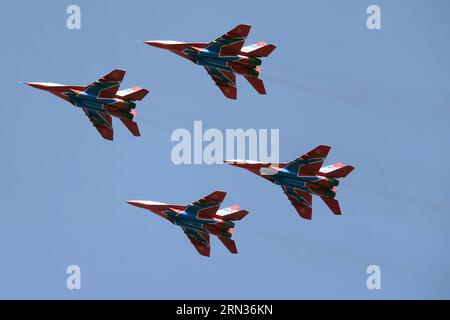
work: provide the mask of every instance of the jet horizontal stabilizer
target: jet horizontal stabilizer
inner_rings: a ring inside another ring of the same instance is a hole
[[[239,206],[233,206],[226,208],[222,209],[217,212],[217,216],[221,219],[225,221],[231,221],[240,220],[244,218],[249,212],[245,210],[241,210]]]
[[[123,118],[120,118],[120,119],[122,122],[128,129],[132,134],[134,136],[140,136],[140,132],[137,123],[131,120]]]
[[[236,245],[234,240],[228,238],[218,237],[219,239],[224,245],[231,253],[236,254],[238,253]]]
[[[332,199],[327,197],[321,197],[321,198],[325,203],[331,210],[335,215],[341,215],[341,211],[339,203],[336,199]]]
[[[249,77],[245,76],[245,78],[254,88],[259,94],[266,94],[266,92],[264,84],[262,80],[254,77]]]

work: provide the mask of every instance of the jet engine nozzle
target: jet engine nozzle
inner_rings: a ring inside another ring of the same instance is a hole
[[[324,196],[329,198],[334,199],[334,198],[336,195],[337,194],[333,191],[328,189],[325,189],[324,192]]]
[[[337,179],[329,178],[328,177],[327,183],[330,185],[328,186],[335,187],[339,185],[339,181]]]
[[[236,224],[231,221],[223,221],[223,224],[225,228],[234,228],[235,225]]]

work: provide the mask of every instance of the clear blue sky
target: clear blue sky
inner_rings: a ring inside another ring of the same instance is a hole
[[[2,38],[0,132],[1,146],[0,169],[0,298],[120,298],[181,299],[256,298],[279,299],[327,298],[450,298],[450,203],[446,182],[450,181],[448,139],[450,132],[450,29],[448,1],[353,1],[157,1],[75,1],[82,9],[82,29],[74,32],[65,28],[66,9],[73,1],[11,1],[3,3],[0,27]],[[300,220],[279,188],[243,170],[227,166],[174,166],[170,159],[170,133],[177,128],[192,128],[194,120],[203,120],[205,128],[280,128],[280,159],[286,162],[322,143],[333,146],[327,163],[342,161],[358,168],[338,188],[343,217],[333,216],[326,206],[315,198],[313,221]],[[137,43],[133,40],[168,39],[190,41],[210,41],[241,22],[254,26],[247,43],[263,40],[277,44],[277,50],[262,63],[268,96],[260,96],[240,77],[238,102],[226,100],[201,68],[170,53]],[[49,94],[15,83],[19,81],[47,81],[71,84],[87,84],[117,67],[128,71],[123,88],[140,84],[151,92],[138,108],[142,137],[135,140],[117,120],[115,142],[102,141],[80,110]],[[144,199],[187,204],[218,188],[229,192],[225,204],[239,204],[251,213],[237,224],[235,238],[240,254],[231,256],[216,238],[212,239],[212,258],[200,257],[179,229],[157,217],[123,202],[128,199]],[[369,31],[366,27],[366,7],[374,2],[382,8],[382,31]],[[65,287],[67,265],[76,264],[82,268],[82,291],[69,291]],[[366,287],[366,266],[377,263],[382,269],[382,290],[369,291]]]

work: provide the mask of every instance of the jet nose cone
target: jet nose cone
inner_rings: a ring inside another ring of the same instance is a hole
[[[225,160],[224,163],[227,164],[238,167],[246,167],[246,165],[253,163],[250,161],[246,161],[233,159],[231,160]]]
[[[160,48],[165,48],[166,46],[160,41],[145,41],[146,44],[152,46]]]
[[[25,82],[27,83],[23,83],[25,84],[32,87],[39,89],[43,89],[46,87],[41,84],[37,82]]]
[[[238,165],[238,161],[236,160],[225,160],[224,162],[225,164],[234,165],[234,166]]]
[[[181,42],[169,40],[153,40],[151,41],[145,41],[146,44],[159,48],[168,49],[173,49],[177,47],[176,45],[181,44]]]
[[[130,200],[125,202],[129,203],[128,204],[138,207],[142,208],[146,208],[145,202],[143,201],[134,200]]]
[[[44,82],[26,82],[25,84],[38,89],[43,90],[49,91],[50,90],[53,88],[60,86],[62,85],[50,83]]]
[[[227,161],[224,161],[225,164],[237,167],[239,167],[239,164],[233,161],[225,160]]]

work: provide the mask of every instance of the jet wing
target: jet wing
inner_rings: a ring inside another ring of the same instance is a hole
[[[310,220],[312,216],[312,196],[311,194],[295,188],[281,187],[287,196],[298,213],[302,218]]]
[[[84,93],[90,94],[99,98],[114,98],[126,73],[124,70],[120,70],[116,69],[111,72],[98,80],[92,83],[85,89]]]
[[[106,113],[102,112],[99,112],[87,109],[88,108],[83,108],[84,111],[93,125],[98,131],[102,136],[105,139],[109,140],[113,140],[113,134],[112,119],[110,115]]]
[[[183,227],[182,228],[183,230],[191,242],[197,250],[201,255],[209,257],[210,255],[210,237],[208,233],[196,230]]]
[[[237,99],[236,77],[233,73],[209,67],[205,67],[206,70],[210,76],[211,76],[215,83],[220,89],[227,98],[233,99]]]
[[[250,31],[251,27],[250,25],[240,24],[212,42],[204,49],[206,49],[213,52],[217,52],[220,56],[231,56],[238,55]]]
[[[201,199],[194,202],[186,207],[184,211],[188,214],[200,219],[209,219],[213,218],[216,214],[218,210],[226,195],[226,192],[220,191],[216,191]]]
[[[299,175],[306,175],[310,174],[313,175],[317,173],[321,168],[325,159],[330,151],[331,147],[327,146],[321,145],[312,150],[289,163],[283,168],[291,172],[295,172]]]

